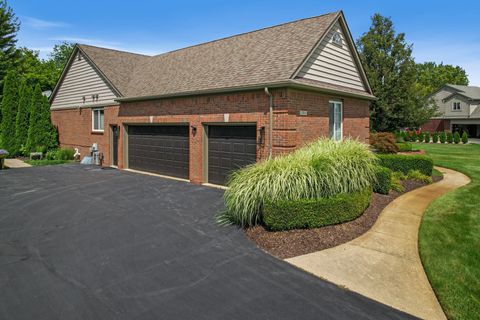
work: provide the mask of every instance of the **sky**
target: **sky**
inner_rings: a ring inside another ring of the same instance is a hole
[[[80,1],[58,0],[10,0],[9,4],[21,22],[21,27],[18,37],[18,45],[40,51],[41,57],[47,57],[53,46],[63,41],[75,42],[152,55],[232,35],[278,24],[335,11],[342,10],[355,40],[369,29],[371,16],[377,12],[392,19],[396,30],[405,33],[407,42],[413,45],[413,56],[417,62],[433,61],[439,63],[458,65],[466,69],[471,85],[480,86],[480,1],[430,1],[332,0],[284,0],[202,1],[185,0],[167,1],[136,0],[132,1],[110,0],[84,0]]]

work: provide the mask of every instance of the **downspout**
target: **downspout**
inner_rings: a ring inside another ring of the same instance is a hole
[[[272,156],[273,148],[273,97],[271,93],[269,91],[268,87],[265,87],[264,89],[265,93],[269,98],[269,158],[273,157]]]

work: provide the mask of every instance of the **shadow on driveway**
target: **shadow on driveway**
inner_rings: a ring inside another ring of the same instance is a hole
[[[240,229],[215,225],[213,216],[223,207],[221,190],[155,177],[132,173],[71,164],[67,165],[0,171],[0,319],[276,319],[398,319],[410,316],[351,292],[346,291],[297,269],[262,252],[246,239]]]

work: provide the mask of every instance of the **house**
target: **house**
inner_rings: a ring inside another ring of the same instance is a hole
[[[50,99],[52,121],[58,128],[60,145],[64,147],[79,148],[83,158],[93,143],[97,143],[106,165],[187,179],[194,183],[224,184],[227,176],[233,169],[273,156],[291,151],[321,136],[327,136],[339,140],[345,137],[351,137],[366,141],[369,134],[369,102],[374,99],[342,11],[249,32],[153,56],[149,56],[84,45],[76,46]]]
[[[422,130],[431,132],[448,130],[453,131],[467,132],[470,137],[480,137],[480,87],[447,84],[432,94],[431,96],[437,105],[439,115],[431,119],[422,126]]]

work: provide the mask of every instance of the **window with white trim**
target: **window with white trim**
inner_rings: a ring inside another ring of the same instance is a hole
[[[97,132],[103,132],[104,130],[104,110],[102,109],[92,109],[92,131]]]
[[[461,103],[459,102],[453,102],[452,105],[452,111],[460,111],[461,109]]]
[[[342,46],[343,42],[342,43],[342,38],[340,34],[341,33],[335,32],[337,33],[334,33],[332,38],[332,42],[337,45]]]
[[[331,139],[338,141],[342,140],[343,122],[343,103],[340,101],[329,101],[329,135]]]

